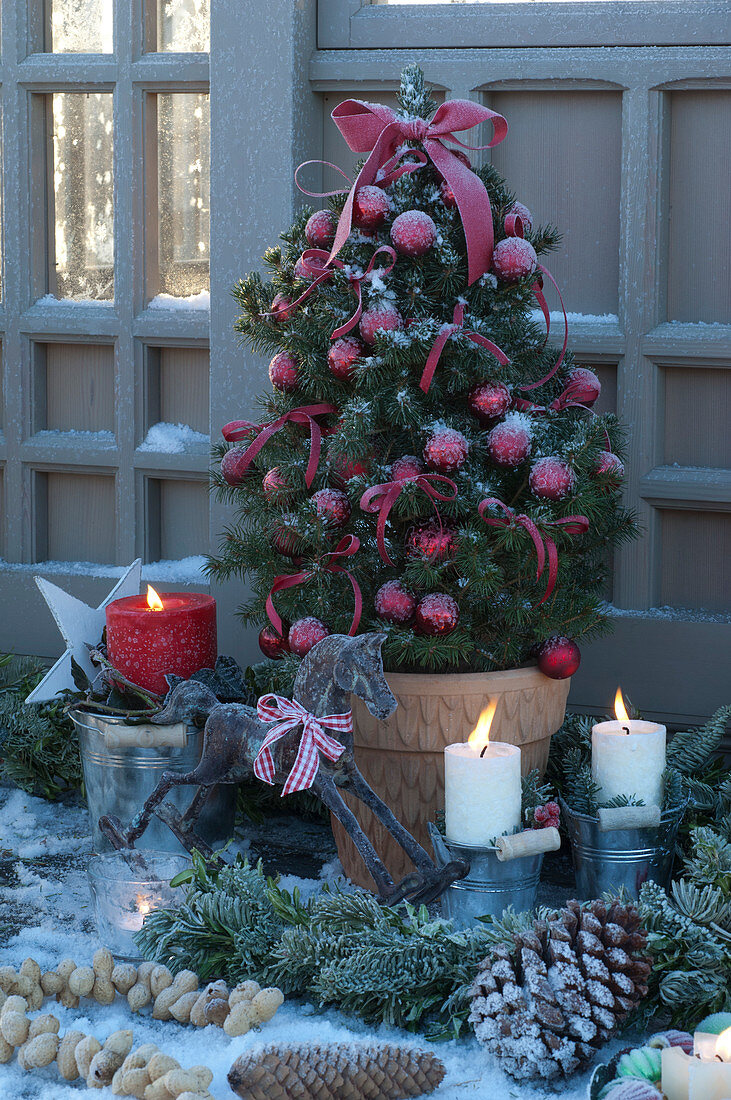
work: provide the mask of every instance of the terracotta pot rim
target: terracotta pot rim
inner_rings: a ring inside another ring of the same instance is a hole
[[[493,685],[496,690],[519,690],[527,686],[536,688],[551,681],[533,664],[512,669],[486,672],[464,673],[394,672],[386,672],[386,679],[391,689],[397,692],[402,691],[407,694],[454,694],[458,687],[461,692],[474,693],[484,693],[486,685]]]

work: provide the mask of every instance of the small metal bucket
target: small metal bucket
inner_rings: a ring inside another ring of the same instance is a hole
[[[193,770],[200,760],[203,744],[203,732],[192,725],[186,727],[181,743],[168,745],[124,744],[126,734],[134,736],[139,727],[131,726],[122,719],[75,710],[70,712],[79,736],[87,802],[91,819],[93,850],[97,852],[110,851],[111,845],[98,827],[99,817],[113,814],[126,826],[139,811],[165,771],[187,772]],[[195,829],[213,849],[222,847],[232,836],[235,822],[236,786],[221,784],[212,790]],[[149,826],[136,845],[141,848],[176,853],[185,851],[168,827],[153,815]],[[190,805],[196,789],[193,785],[172,788],[166,798],[181,814]],[[161,736],[165,728],[159,727]]]
[[[429,831],[437,865],[441,868],[454,859],[462,859],[470,864],[470,871],[464,879],[453,883],[443,894],[441,899],[442,915],[460,927],[470,927],[481,917],[488,916],[500,917],[509,905],[517,912],[532,910],[535,906],[543,859],[543,852],[502,862],[497,859],[497,848],[457,844],[444,838],[433,823],[429,823]]]
[[[643,883],[649,880],[667,888],[671,872],[677,832],[685,811],[685,805],[662,813],[659,826],[618,829],[601,832],[598,818],[575,812],[561,799],[561,808],[569,834],[579,899],[594,899],[606,892],[613,892],[623,887],[629,896],[636,899]]]

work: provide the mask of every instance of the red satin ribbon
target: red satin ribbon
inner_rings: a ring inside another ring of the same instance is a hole
[[[450,100],[440,106],[430,122],[418,118],[405,120],[387,106],[350,99],[339,104],[332,113],[333,120],[352,151],[369,155],[349,193],[339,221],[331,253],[332,258],[341,250],[351,231],[354,196],[359,188],[372,184],[386,186],[388,174],[398,170],[393,166],[405,153],[398,148],[408,141],[418,141],[453,193],[465,233],[468,256],[468,286],[480,278],[490,267],[493,247],[492,211],[487,190],[477,175],[454,155],[453,151],[442,143],[447,140],[467,149],[478,150],[494,147],[507,135],[507,122],[503,116],[476,103],[464,100]],[[494,139],[486,146],[470,146],[461,141],[454,133],[470,129],[486,121],[493,122]],[[420,165],[406,165],[403,170],[412,171]]]
[[[534,521],[527,515],[517,513],[497,498],[486,498],[478,505],[478,510],[485,523],[492,526],[509,527],[513,525],[523,527],[531,537],[536,551],[537,561],[536,581],[541,578],[548,558],[548,574],[546,590],[538,606],[547,601],[553,591],[556,583],[558,564],[558,552],[554,541],[546,532],[542,533]],[[586,516],[572,515],[559,520],[545,521],[545,525],[563,528],[567,534],[575,535],[586,533],[589,529],[589,521]],[[503,510],[503,517],[486,514],[491,507],[497,507]]]
[[[465,308],[464,303],[458,302],[454,308],[452,324],[444,324],[441,329],[428,356],[420,382],[420,387],[426,394],[429,389],[443,349],[447,342],[453,335],[460,333],[467,339],[489,350],[503,366],[507,365],[510,361],[503,351],[495,344],[477,332],[465,331],[463,327]]]
[[[350,557],[356,554],[360,547],[360,541],[356,536],[346,535],[332,552],[326,553],[320,561],[320,568],[331,573],[342,573],[348,578],[353,590],[355,604],[353,618],[348,634],[352,636],[356,635],[362,612],[362,594],[359,586],[352,574],[336,563],[339,559]],[[306,582],[315,575],[316,570],[308,570],[289,575],[281,575],[276,577],[266,601],[266,610],[268,618],[281,637],[283,633],[282,621],[273,603],[273,596],[278,592]]]
[[[355,275],[339,258],[332,259],[324,249],[309,249],[303,252],[301,259],[302,266],[308,275],[312,275],[312,282],[297,300],[263,316],[275,317],[280,313],[292,310],[304,302],[319,284],[333,276],[336,269],[342,271],[350,282],[357,299],[356,310],[346,323],[332,332],[331,340],[335,340],[351,331],[358,323],[362,314],[362,282],[369,278],[376,267],[376,257],[382,252],[388,255],[391,261],[387,266],[376,269],[387,275],[393,268],[397,258],[395,250],[391,246],[383,245],[375,250],[365,271]]]
[[[227,423],[221,430],[224,439],[229,442],[239,441],[250,436],[252,429],[256,434],[261,430],[261,426],[252,422],[244,420],[238,420]]]
[[[242,458],[242,469],[246,469],[269,439],[288,423],[308,424],[310,431],[310,452],[305,479],[307,487],[311,486],[317,471],[321,451],[322,431],[314,417],[320,415],[335,414],[339,411],[333,404],[321,403],[302,407],[289,411],[267,426],[247,425],[245,421],[234,422],[224,428],[225,438],[230,441],[246,438],[252,426],[258,428],[257,437],[251,442]],[[241,424],[240,428],[232,427]]]
[[[384,562],[393,566],[394,563],[389,556],[385,545],[385,525],[390,511],[401,492],[409,484],[415,484],[427,494],[433,503],[441,533],[443,529],[441,517],[436,501],[451,501],[457,498],[457,487],[454,481],[445,476],[436,474],[420,474],[408,476],[398,480],[373,486],[364,492],[360,501],[361,510],[371,513],[378,512],[377,531],[377,543],[380,555]],[[453,491],[449,494],[438,491],[434,484],[438,482],[447,486]]]

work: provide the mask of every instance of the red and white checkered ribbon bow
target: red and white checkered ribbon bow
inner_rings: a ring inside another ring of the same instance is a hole
[[[324,732],[323,726],[338,732],[353,732],[352,711],[317,718],[298,702],[271,693],[261,697],[257,704],[257,714],[262,721],[276,724],[267,734],[254,762],[254,772],[259,779],[270,785],[274,784],[275,768],[271,747],[290,730],[302,724],[303,730],[295,762],[283,787],[282,796],[311,787],[318,772],[321,752],[329,761],[337,761],[345,750],[345,746]]]

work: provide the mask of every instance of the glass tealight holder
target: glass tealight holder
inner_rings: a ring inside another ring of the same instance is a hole
[[[177,907],[184,898],[185,891],[170,886],[170,881],[177,875],[191,866],[190,859],[186,856],[162,852],[134,850],[125,854],[119,851],[94,855],[88,864],[87,871],[96,926],[100,940],[115,957],[126,960],[136,960],[142,957],[133,937],[141,928],[145,917],[154,910]]]

